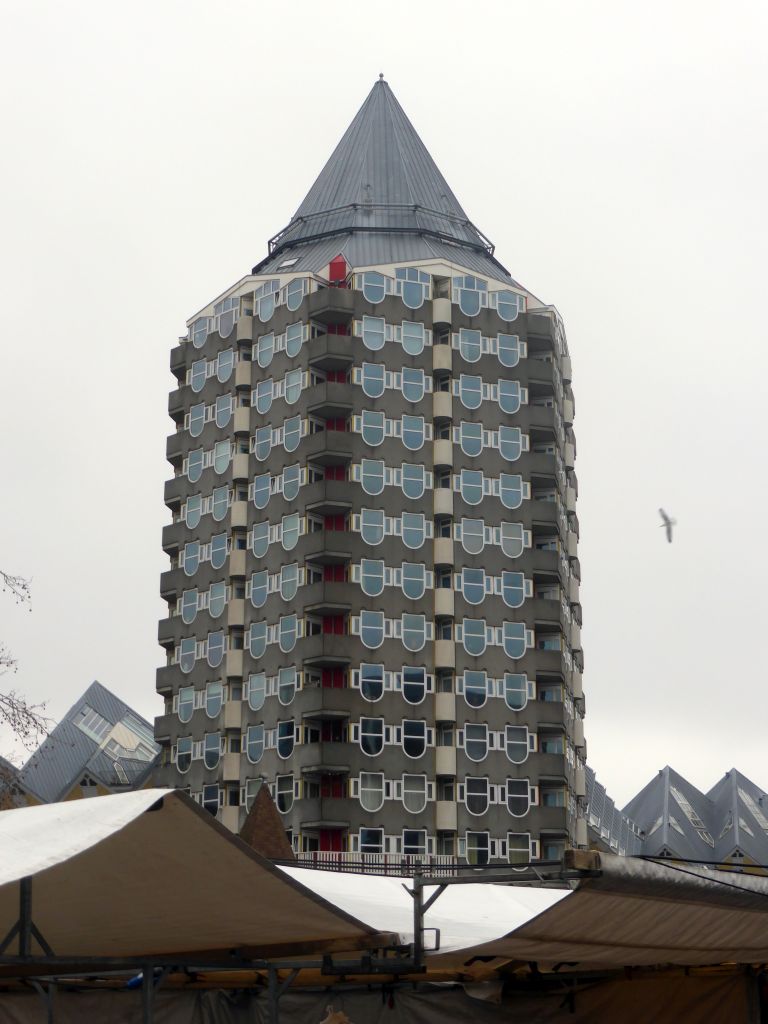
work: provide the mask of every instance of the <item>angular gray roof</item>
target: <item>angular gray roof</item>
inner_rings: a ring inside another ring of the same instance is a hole
[[[84,774],[112,789],[133,788],[145,780],[153,769],[155,762],[139,762],[124,757],[116,758],[120,767],[115,767],[116,759],[105,754],[99,744],[75,723],[75,719],[85,704],[113,726],[129,715],[152,734],[152,726],[97,681],[92,683],[28,760],[19,772],[19,781],[44,802],[53,802],[63,797]]]
[[[271,273],[284,258],[300,256],[302,269],[314,270],[326,265],[341,250],[351,267],[378,263],[436,258],[451,259],[464,265],[464,257],[473,256],[476,270],[510,282],[509,275],[493,256],[494,248],[469,219],[386,82],[378,80],[287,227],[270,241],[270,255],[253,269],[253,273]],[[360,247],[348,242],[374,239]],[[321,249],[324,262],[314,266],[320,256],[317,246]]]

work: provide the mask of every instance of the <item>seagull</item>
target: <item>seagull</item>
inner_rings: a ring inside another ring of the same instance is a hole
[[[663,521],[661,526],[665,528],[668,542],[671,543],[672,539],[673,528],[676,524],[676,520],[670,517],[663,508],[659,508],[659,513]]]

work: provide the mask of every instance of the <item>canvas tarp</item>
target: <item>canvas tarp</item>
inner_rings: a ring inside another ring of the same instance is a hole
[[[436,954],[435,961],[451,967],[480,956],[554,964],[560,963],[614,967],[670,964],[692,966],[730,963],[751,964],[768,963],[768,878],[721,871],[681,864],[652,862],[607,854],[592,855],[600,874],[581,880],[576,889],[543,913],[503,937],[454,953]]]
[[[141,956],[244,949],[252,956],[283,955],[338,949],[352,950],[380,943],[373,929],[301,886],[251,850],[180,791],[146,790],[134,793],[11,810],[0,813],[0,937],[5,936],[19,918],[21,878],[32,878],[32,920],[57,956]],[[5,955],[16,953],[15,942]]]

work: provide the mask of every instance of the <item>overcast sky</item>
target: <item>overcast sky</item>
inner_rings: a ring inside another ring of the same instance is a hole
[[[516,279],[562,311],[574,367],[589,762],[622,804],[668,762],[704,789],[734,765],[768,790],[766,658],[766,545],[759,537],[766,506],[766,357],[767,8],[759,2],[520,2],[258,3],[181,0],[142,2],[0,0],[0,283],[2,310],[0,566],[33,577],[33,613],[0,603],[0,633],[20,660],[14,685],[60,717],[95,677],[151,719],[160,709],[153,681],[163,653],[156,643],[164,523],[169,350],[190,316],[265,256],[267,239],[285,226],[381,70],[467,212]],[[680,520],[671,546],[657,525],[660,504]]]

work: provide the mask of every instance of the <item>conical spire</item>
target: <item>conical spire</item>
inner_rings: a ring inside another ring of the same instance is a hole
[[[341,235],[374,234],[408,235],[464,247],[477,253],[485,260],[493,255],[493,246],[472,224],[385,80],[380,76],[287,227],[271,240],[269,262],[280,253],[301,244]]]

